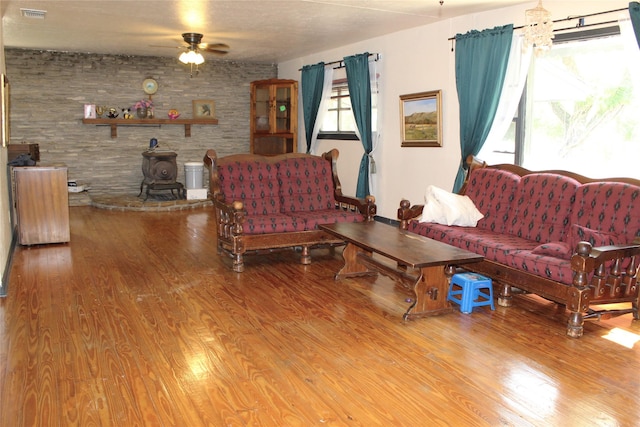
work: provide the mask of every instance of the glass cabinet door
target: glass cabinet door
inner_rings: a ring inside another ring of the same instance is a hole
[[[291,128],[291,116],[290,112],[291,108],[291,86],[275,86],[275,123],[276,127],[275,132],[279,133],[282,132],[290,132]]]
[[[255,115],[254,119],[255,121],[254,125],[257,132],[270,132],[270,87],[268,86],[255,87]]]

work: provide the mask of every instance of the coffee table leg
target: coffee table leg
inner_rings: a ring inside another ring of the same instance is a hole
[[[372,253],[361,248],[351,243],[348,243],[342,253],[345,263],[341,270],[335,275],[335,280],[347,277],[370,275],[376,275],[378,271],[371,270],[366,266],[358,262],[359,253],[362,256],[371,257]]]
[[[451,312],[452,308],[450,304],[447,300],[447,296],[449,284],[449,280],[455,270],[453,266],[434,266],[432,267],[423,267],[417,280],[414,285],[415,300],[403,316],[404,320],[414,319],[429,316],[437,315]]]

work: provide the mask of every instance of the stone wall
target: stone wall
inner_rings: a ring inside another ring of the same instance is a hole
[[[249,127],[250,81],[277,77],[277,66],[272,64],[242,63],[209,58],[201,67],[200,74],[191,78],[188,69],[175,58],[153,57],[139,57],[51,52],[15,49],[5,49],[6,66],[10,87],[10,103],[11,143],[39,143],[41,163],[64,163],[69,167],[69,177],[89,186],[91,194],[137,194],[142,180],[142,152],[148,148],[150,138],[158,138],[160,149],[169,149],[178,153],[179,181],[184,183],[184,162],[202,161],[206,149],[213,148],[223,155],[249,151]],[[153,97],[156,118],[166,118],[169,109],[179,109],[182,118],[192,118],[192,100],[210,99],[215,101],[215,115],[220,124],[214,126],[192,125],[190,137],[184,137],[184,126],[172,125],[158,126],[118,126],[118,138],[110,138],[110,126],[83,125],[84,104],[100,104],[119,109],[132,106],[137,100],[149,97],[142,91],[142,82],[147,76],[158,80],[159,90]]]

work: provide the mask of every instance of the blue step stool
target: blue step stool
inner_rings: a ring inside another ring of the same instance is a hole
[[[486,306],[489,305],[491,310],[495,310],[493,295],[492,283],[491,279],[476,273],[466,272],[454,274],[451,279],[447,299],[448,300],[460,305],[461,312],[466,313],[471,313],[474,307]]]

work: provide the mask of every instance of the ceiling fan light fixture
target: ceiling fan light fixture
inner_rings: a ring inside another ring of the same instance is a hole
[[[203,35],[199,33],[183,33],[182,36],[184,40],[188,45],[187,49],[180,54],[178,59],[182,63],[190,66],[191,73],[191,77],[193,77],[194,69],[194,65],[196,75],[199,73],[198,66],[205,62],[205,58],[200,52],[199,46],[201,42]],[[228,48],[228,46],[223,44],[218,44],[217,47],[224,47]]]
[[[195,50],[191,48],[189,50],[181,53],[179,57],[179,61],[185,64],[192,64],[199,65],[205,62],[203,55]]]

